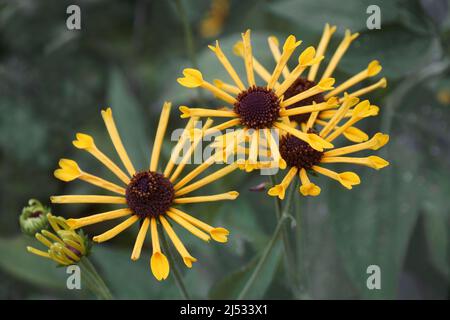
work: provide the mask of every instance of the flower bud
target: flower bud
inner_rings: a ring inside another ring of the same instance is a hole
[[[27,249],[30,253],[50,259],[62,266],[77,264],[81,258],[89,254],[91,243],[82,230],[77,230],[77,231],[70,229],[64,218],[54,216],[49,213],[47,216],[48,220],[54,232],[43,230],[39,233],[35,234],[36,239],[47,247],[47,251],[39,250],[29,246]]]
[[[20,216],[19,221],[22,232],[28,235],[33,236],[38,232],[44,229],[48,229],[49,225],[48,223],[47,214],[51,210],[47,207],[43,206],[38,200],[34,199],[30,199],[28,202],[28,206],[24,207]]]

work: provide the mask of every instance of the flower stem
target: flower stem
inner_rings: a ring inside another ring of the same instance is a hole
[[[176,284],[179,289],[181,295],[185,300],[189,300],[191,299],[183,280],[183,279],[177,265],[176,260],[175,262],[173,251],[171,247],[168,243],[164,234],[162,232],[161,237],[162,239],[161,244],[165,253],[166,251],[168,256],[169,261],[173,267],[174,268],[172,268],[175,281]]]
[[[109,300],[114,299],[109,289],[91,262],[87,257],[83,257],[78,263],[83,273],[84,278],[86,279],[86,283],[90,290],[96,295],[98,299],[105,300]]]
[[[278,217],[278,222],[274,232],[268,244],[264,250],[262,255],[259,260],[253,272],[241,291],[237,299],[240,300],[244,299],[245,297],[257,278],[269,256],[279,236],[282,231],[284,226],[284,222],[288,219],[292,219],[292,216],[289,215],[290,204],[292,197],[294,187],[289,190],[287,198],[287,203],[284,209],[281,213],[279,219]]]
[[[282,236],[284,255],[284,260],[285,268],[289,278],[289,284],[294,295],[298,294],[297,293],[297,288],[298,280],[296,270],[295,268],[296,264],[296,260],[295,256],[294,251],[291,244],[289,236],[289,230],[288,225],[284,225],[281,230]],[[292,196],[296,188],[296,184],[294,183],[288,193],[284,213],[288,214],[291,206],[292,200]],[[276,215],[279,220],[281,216],[281,202],[278,197],[274,197]],[[272,185],[276,185],[277,183],[275,177],[275,175],[271,175],[270,178]]]

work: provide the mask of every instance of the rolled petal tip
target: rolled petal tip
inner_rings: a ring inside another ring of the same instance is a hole
[[[224,228],[218,227],[219,228],[215,228],[211,229],[210,234],[213,239],[214,240],[221,243],[226,243],[228,240],[229,231],[228,230]]]
[[[164,280],[168,277],[170,270],[170,268],[168,260],[165,255],[160,252],[155,252],[152,256],[150,260],[150,264],[151,270],[153,274],[158,281]]]

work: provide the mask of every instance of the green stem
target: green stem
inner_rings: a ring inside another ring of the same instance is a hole
[[[298,281],[296,272],[295,268],[296,262],[294,251],[293,251],[289,236],[289,225],[284,225],[281,231],[283,244],[284,256],[284,262],[287,274],[288,274],[289,285],[294,295],[296,294]],[[288,192],[287,201],[285,211],[287,215],[291,206],[293,191],[296,188],[295,183]],[[281,202],[278,197],[274,197],[276,215],[278,220],[279,220],[282,214],[281,211]],[[271,175],[270,178],[272,185],[276,185],[277,183],[275,177],[275,175]]]
[[[87,257],[83,257],[78,264],[82,270],[84,278],[86,279],[85,283],[86,283],[91,291],[96,295],[98,299],[109,300],[114,299],[109,289],[101,277],[98,273],[93,265]]]
[[[284,222],[288,219],[292,219],[292,216],[289,215],[290,204],[292,199],[293,191],[296,188],[291,188],[288,192],[287,203],[284,209],[281,213],[276,227],[274,232],[268,244],[264,250],[262,255],[259,260],[253,272],[250,277],[247,281],[239,295],[237,299],[240,300],[244,299],[250,289],[253,285],[269,256],[279,236],[282,231],[284,226]]]
[[[306,230],[307,225],[305,220],[307,215],[302,216],[301,205],[300,201],[296,201],[295,212],[296,225],[297,263],[298,284],[298,289],[297,298],[302,299],[310,299],[308,291],[308,279],[305,275],[307,274],[307,267],[305,263],[306,259],[304,241],[307,237]],[[308,202],[305,203],[308,210]]]
[[[185,300],[189,300],[191,299],[189,294],[187,290],[180,272],[177,265],[176,260],[175,262],[173,251],[171,247],[168,243],[164,234],[162,232],[161,234],[161,240],[162,238],[161,244],[163,248],[163,251],[167,253],[169,261],[173,267],[172,268],[175,281],[176,284],[179,289],[181,295]]]
[[[281,216],[276,227],[271,239],[266,247],[253,272],[240,293],[237,299],[240,300],[244,299],[250,289],[261,271],[263,266],[270,254],[283,226],[284,222],[289,216]]]

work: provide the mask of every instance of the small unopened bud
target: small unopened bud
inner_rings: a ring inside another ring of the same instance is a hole
[[[89,254],[91,243],[82,230],[72,230],[67,224],[64,218],[54,216],[48,213],[47,217],[49,223],[54,231],[43,230],[39,233],[34,234],[37,240],[47,247],[47,251],[43,251],[29,246],[27,249],[30,253],[53,260],[60,265],[66,266],[78,263],[82,257],[86,256]]]
[[[20,216],[19,221],[22,232],[28,235],[33,236],[38,232],[45,229],[48,229],[49,225],[47,215],[51,210],[47,207],[43,206],[38,200],[34,199],[30,199],[28,202],[28,206],[24,207]]]

